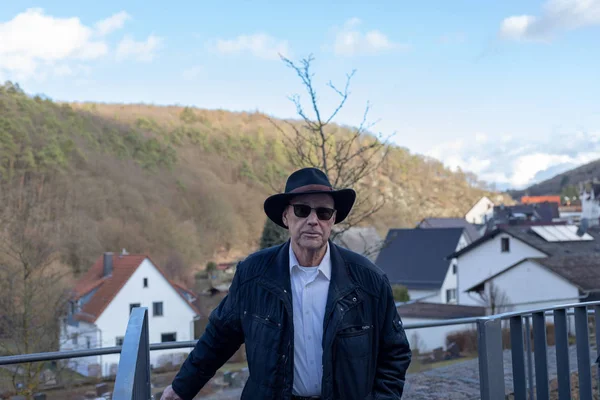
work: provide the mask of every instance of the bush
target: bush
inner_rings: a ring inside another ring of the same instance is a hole
[[[399,285],[392,285],[393,296],[395,301],[398,302],[406,302],[410,300],[410,296],[409,295],[408,290],[405,286]]]
[[[463,352],[470,353],[477,352],[478,346],[478,335],[476,329],[469,329],[471,330],[466,330],[449,333],[446,337],[446,346],[449,346],[453,342],[457,344],[460,351]],[[547,346],[555,346],[555,332],[554,325],[550,323],[546,323]],[[504,349],[510,349],[511,344],[510,335],[510,330],[508,327],[502,329],[502,340]],[[534,351],[533,332],[533,327],[530,332],[531,347]],[[525,339],[525,335],[523,335],[523,339]]]

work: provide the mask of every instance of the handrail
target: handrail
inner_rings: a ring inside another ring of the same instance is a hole
[[[115,346],[81,350],[72,350],[49,352],[35,353],[7,356],[0,357],[0,366],[5,365],[46,361],[52,361],[102,355],[119,354],[122,350],[122,346]],[[458,325],[477,324],[479,321],[499,318],[504,319],[508,319],[512,316],[519,315],[528,315],[544,310],[545,314],[549,316],[553,315],[551,310],[579,306],[600,305],[600,301],[595,302],[577,303],[573,305],[564,305],[552,307],[548,309],[533,310],[529,310],[521,312],[514,312],[485,316],[458,318],[448,319],[430,322],[404,324],[403,327],[406,330],[427,328]],[[148,346],[150,351],[192,348],[196,345],[197,340],[190,341],[167,342],[161,343],[152,343]],[[588,309],[588,314],[593,315],[594,311]],[[573,316],[574,312],[570,311],[566,315]]]
[[[132,310],[123,343],[112,399],[115,400],[148,400],[151,396],[150,365],[149,346],[148,315],[147,308],[143,307],[137,307]]]

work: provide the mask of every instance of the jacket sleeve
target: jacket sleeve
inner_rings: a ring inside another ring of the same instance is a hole
[[[377,399],[400,399],[402,395],[404,388],[406,373],[411,361],[412,356],[409,344],[400,318],[397,311],[390,284],[386,276],[382,290],[383,295],[381,299],[380,312],[384,314],[382,319],[383,325],[381,329],[379,349],[375,377],[373,398]]]
[[[238,311],[239,269],[238,268],[227,295],[210,315],[206,330],[189,355],[172,383],[172,387],[176,394],[184,400],[192,400],[223,364],[228,361],[244,342],[244,337]]]

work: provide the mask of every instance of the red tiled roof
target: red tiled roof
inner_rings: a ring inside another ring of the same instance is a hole
[[[523,196],[521,199],[521,203],[523,204],[542,203],[546,202],[555,203],[561,204],[561,197],[559,196]]]
[[[94,264],[77,282],[75,288],[75,298],[80,298],[96,289],[96,291],[88,302],[84,304],[76,316],[76,319],[93,323],[102,313],[144,260],[148,258],[157,269],[174,288],[187,304],[199,315],[197,307],[189,302],[177,288],[176,286],[150,258],[145,255],[125,255],[113,254],[113,268],[111,276],[107,277],[103,277],[103,254],[98,258]]]

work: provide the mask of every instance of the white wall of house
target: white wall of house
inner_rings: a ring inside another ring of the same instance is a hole
[[[154,266],[149,259],[145,259],[96,321],[96,326],[102,339],[101,343],[103,347],[117,346],[117,337],[124,338],[130,314],[130,305],[136,303],[148,308],[149,337],[150,343],[162,342],[162,334],[175,334],[175,340],[180,341],[193,340],[193,320],[195,316],[195,312]],[[102,356],[102,375],[109,375],[115,373],[119,360],[119,354]],[[151,351],[151,364],[155,367],[170,359],[172,354],[183,354],[182,350]],[[163,316],[154,316],[153,302],[162,302]],[[144,288],[144,278],[147,278],[148,286]],[[175,362],[181,362],[181,357],[175,357]]]
[[[440,294],[439,298],[441,303],[446,303],[457,304],[457,282],[458,284],[457,275],[457,259],[452,259],[445,277],[440,290]],[[455,251],[459,251],[468,245],[469,243],[464,233],[460,238]]]
[[[102,338],[101,331],[93,324],[85,322],[79,322],[77,326],[63,325],[59,341],[60,351],[79,350],[91,349],[99,347],[102,347]],[[69,368],[74,370],[83,375],[97,375],[94,371],[89,369],[93,364],[101,365],[102,356],[93,356],[74,359],[68,361]]]
[[[591,193],[580,192],[580,196],[582,207],[581,218],[587,218],[590,226],[597,225],[600,219],[600,202],[594,198],[599,195],[592,190]],[[591,199],[587,200],[588,195]]]
[[[420,353],[428,352],[440,347],[446,348],[446,338],[448,334],[459,331],[474,329],[476,329],[476,324],[467,324],[465,325],[456,325],[436,327],[410,329],[406,329],[406,334],[411,346],[418,345]],[[436,322],[445,321],[440,319],[416,318],[413,317],[407,318],[402,317],[400,312],[403,324],[405,327],[411,324]]]
[[[482,224],[486,222],[493,214],[493,210],[494,204],[488,197],[483,197],[468,211],[464,218],[469,222],[475,224]]]
[[[419,290],[409,289],[408,291],[409,297],[411,301],[418,300],[422,299],[422,301],[430,303],[437,303],[441,302],[440,290]]]
[[[527,261],[499,275],[486,283],[486,290],[489,290],[489,284],[495,285],[496,290],[501,291],[499,298],[506,297],[503,311],[526,311],[534,309],[549,308],[564,304],[570,304],[579,302],[579,289],[570,282],[541,266],[534,261]],[[570,332],[574,327],[574,317],[568,317]],[[553,323],[553,316],[547,318],[547,323]]]
[[[528,310],[534,308],[551,307],[556,305],[573,303],[578,301],[579,291],[577,287],[563,278],[551,272],[534,261],[526,261],[489,281],[506,295],[508,305],[512,310],[517,311]]]
[[[502,271],[512,265],[526,258],[533,257],[545,257],[545,254],[523,242],[505,233],[500,233],[495,237],[463,254],[459,256],[457,260],[458,286],[458,304],[465,305],[476,305],[481,306],[481,302],[476,294],[465,293],[465,290]],[[509,251],[502,252],[502,242],[503,238],[508,239]]]
[[[440,291],[440,302],[444,303],[457,304],[457,267],[456,269],[457,261],[453,259],[449,267],[445,278]]]

